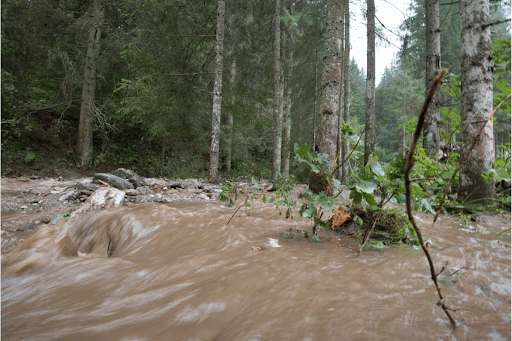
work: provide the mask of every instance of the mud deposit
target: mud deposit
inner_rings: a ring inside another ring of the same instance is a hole
[[[421,251],[408,247],[366,250],[358,258],[352,250],[335,244],[339,237],[332,235],[316,244],[310,240],[282,238],[282,232],[290,229],[311,231],[310,222],[302,219],[287,220],[277,214],[274,206],[259,204],[249,217],[239,214],[226,226],[236,207],[228,208],[218,201],[177,201],[166,204],[131,204],[105,210],[88,212],[25,232],[15,231],[36,219],[51,219],[65,207],[56,205],[54,210],[22,212],[11,209],[2,216],[2,233],[25,239],[8,253],[2,252],[2,340],[511,340],[511,279],[510,234],[495,235],[510,226],[510,215],[483,217],[479,224],[484,229],[462,230],[457,217],[443,216],[428,238],[436,245],[430,249],[438,269],[447,262],[449,270],[440,276],[443,292],[448,306],[459,309],[453,316],[463,324],[453,331],[442,310],[436,305],[438,298],[431,280],[427,262]],[[420,227],[427,232],[433,217],[421,214]],[[17,195],[15,190],[2,195]],[[33,188],[44,193],[44,188]]]

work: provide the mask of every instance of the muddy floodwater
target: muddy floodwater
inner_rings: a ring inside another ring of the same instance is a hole
[[[316,243],[309,240],[281,238],[281,232],[291,229],[311,231],[311,223],[296,216],[291,220],[280,216],[272,205],[257,204],[250,217],[239,213],[225,226],[236,208],[229,208],[217,201],[178,201],[168,204],[135,204],[84,213],[52,225],[42,225],[27,234],[17,247],[2,256],[1,325],[2,340],[502,340],[511,339],[511,270],[510,233],[496,234],[510,227],[510,215],[482,217],[476,229],[464,228],[455,216],[442,216],[428,239],[435,244],[430,249],[438,270],[447,262],[447,271],[439,276],[448,307],[459,310],[453,316],[463,323],[453,331],[442,309],[436,305],[438,299],[423,252],[407,246],[365,250],[358,258],[353,250],[339,245],[335,234]],[[29,221],[25,216],[44,213],[8,213],[2,229],[14,234],[16,221]],[[418,214],[420,229],[429,230],[432,216]],[[66,246],[68,240],[79,247]],[[67,228],[64,239],[60,233]]]

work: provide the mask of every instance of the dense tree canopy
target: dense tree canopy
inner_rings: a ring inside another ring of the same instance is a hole
[[[190,175],[207,176],[209,166],[215,62],[215,39],[217,24],[217,1],[167,1],[161,0],[116,2],[104,0],[104,13],[97,70],[94,120],[94,167],[106,163],[129,167],[147,175],[185,176]],[[93,1],[29,0],[2,0],[2,158],[7,162],[32,159],[59,150],[66,150],[66,161],[79,166],[76,147],[82,90]],[[275,0],[227,1],[225,11],[224,61],[219,161],[219,173],[225,175],[229,168],[235,177],[251,174],[269,177],[272,171],[274,74],[274,28]],[[294,1],[281,0],[281,38],[282,93],[289,96],[289,109],[291,120],[290,143],[312,145],[319,112],[323,57],[329,52],[324,46],[326,33],[327,1]],[[390,63],[375,90],[375,152],[381,159],[390,160],[402,153],[409,140],[408,122],[416,117],[425,93],[425,1],[412,0],[408,14],[401,26],[402,49]],[[440,95],[443,144],[448,144],[448,135],[455,142],[459,141],[457,123],[460,106],[460,16],[457,4],[440,2],[441,65],[451,73]],[[492,22],[502,22],[492,26],[493,55],[496,66],[494,88],[495,106],[510,93],[510,41],[509,2],[496,0],[491,7]],[[359,134],[364,129],[366,73],[361,67],[365,61],[350,60],[350,110],[351,124]],[[510,142],[510,105],[506,104],[495,115],[495,141],[497,146]],[[303,177],[303,169],[293,162],[293,153],[289,172]],[[366,21],[357,6],[351,6],[351,18]],[[377,22],[377,44],[385,37]],[[362,164],[362,144],[354,154]],[[498,147],[497,154],[506,149]]]

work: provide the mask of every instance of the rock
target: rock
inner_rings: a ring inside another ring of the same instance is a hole
[[[179,188],[183,188],[183,186],[181,182],[179,181],[174,181],[170,182],[164,185],[167,187],[173,189]]]
[[[127,180],[119,177],[115,175],[106,173],[96,173],[93,178],[94,181],[99,180],[103,181],[116,188],[121,190],[128,189],[132,189],[134,188],[132,183],[131,183]]]
[[[136,196],[141,194],[136,190],[134,189],[128,189],[126,190],[125,191],[126,195],[131,196]]]
[[[82,195],[89,196],[93,194],[93,191],[88,190],[86,189],[82,189],[84,190],[80,190],[80,194]]]
[[[154,192],[148,188],[146,187],[137,187],[136,191],[137,190],[141,195],[154,195]]]
[[[120,168],[111,173],[121,178],[126,179],[131,183],[133,184],[134,188],[147,186],[147,184],[144,179],[133,171],[129,169]]]
[[[188,189],[200,189],[204,188],[204,184],[195,179],[191,179],[185,184],[185,188]]]
[[[135,201],[135,203],[167,203],[167,200],[161,198],[150,196],[139,196]]]
[[[205,200],[209,200],[209,198],[206,194],[202,193],[198,195],[198,198]]]
[[[87,199],[85,204],[79,209],[73,212],[70,217],[72,217],[79,213],[97,209],[108,208],[112,207],[117,206],[123,203],[125,192],[122,191],[115,188],[102,187],[96,191]]]
[[[60,196],[59,201],[70,200],[77,200],[80,195],[80,191],[74,188],[69,188]]]

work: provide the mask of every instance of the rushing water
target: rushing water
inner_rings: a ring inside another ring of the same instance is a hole
[[[236,208],[228,208],[219,203],[179,202],[170,205],[142,204],[89,212],[51,226],[43,225],[13,252],[2,258],[2,340],[375,340],[510,340],[511,276],[509,238],[499,240],[496,235],[461,231],[457,220],[448,216],[441,219],[429,238],[436,244],[430,249],[439,270],[447,261],[449,271],[462,270],[452,275],[441,275],[443,292],[449,307],[462,310],[453,315],[464,323],[453,331],[440,307],[423,253],[406,246],[364,251],[358,258],[352,250],[326,241],[319,243],[281,238],[279,233],[290,228],[307,230],[308,220],[281,218],[270,204],[257,207],[250,216],[238,215],[226,226]],[[500,232],[511,224],[508,218],[493,218],[480,224],[493,232]],[[422,215],[421,228],[428,230],[430,217]],[[271,247],[269,238],[277,239],[280,247]],[[259,252],[253,246],[263,247]]]

